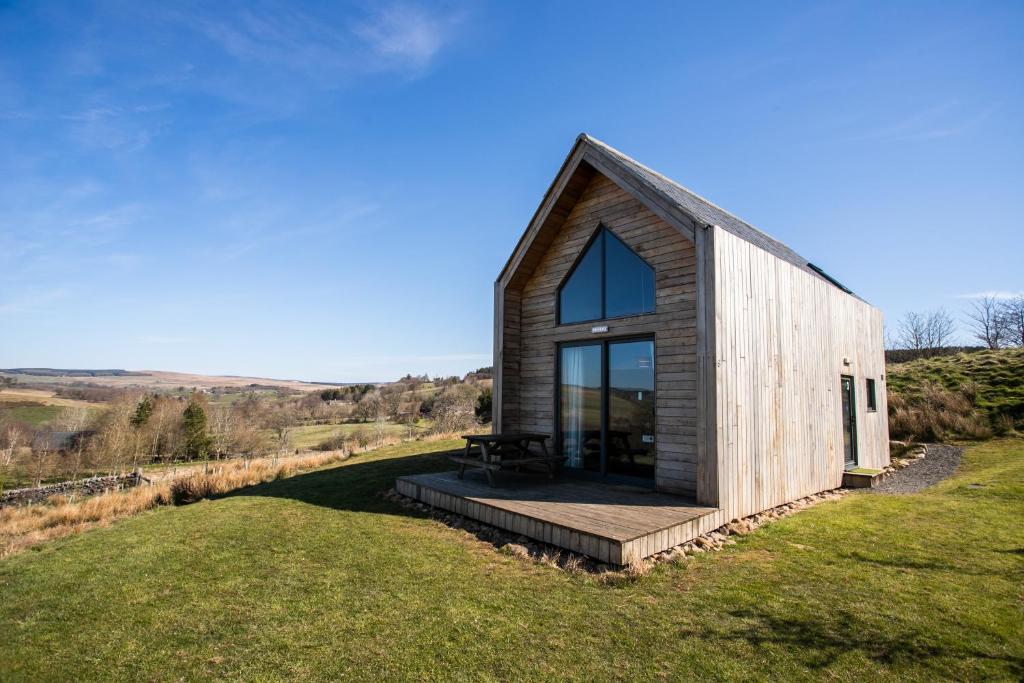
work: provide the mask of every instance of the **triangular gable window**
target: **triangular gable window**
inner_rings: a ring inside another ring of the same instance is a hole
[[[565,324],[650,313],[654,311],[654,270],[616,236],[602,226],[595,235],[559,289],[559,324]]]

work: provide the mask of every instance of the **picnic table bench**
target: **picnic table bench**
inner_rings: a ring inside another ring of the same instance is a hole
[[[549,478],[553,478],[564,457],[549,455],[546,442],[550,437],[544,434],[530,433],[506,433],[494,434],[463,435],[467,445],[463,454],[450,456],[453,461],[459,463],[458,478],[463,478],[466,467],[476,467],[484,469],[490,486],[495,486],[494,473],[504,467],[518,469],[523,465],[541,463],[546,466]],[[534,453],[529,450],[531,444],[539,444],[542,453]],[[474,455],[472,451],[474,446],[479,447],[479,455]]]

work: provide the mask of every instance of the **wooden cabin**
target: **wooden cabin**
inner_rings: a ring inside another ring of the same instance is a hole
[[[698,503],[725,510],[727,518],[742,517],[842,484],[844,471],[854,468],[880,469],[889,463],[882,314],[819,268],[778,241],[613,148],[585,134],[578,139],[495,284],[494,430],[549,433],[568,466],[599,475],[649,479],[657,490],[694,497]]]
[[[517,479],[495,488],[452,472],[399,477],[397,490],[424,502],[618,565],[660,552],[731,521],[822,491],[840,487],[847,471],[880,469],[889,463],[882,314],[826,273],[778,241],[600,141],[581,134],[497,280],[495,290],[493,431],[546,435],[572,475],[552,484]]]

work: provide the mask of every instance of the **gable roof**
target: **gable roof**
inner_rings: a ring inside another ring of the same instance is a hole
[[[715,225],[810,274],[852,294],[848,289],[781,242],[764,233],[737,217],[603,142],[584,133],[579,136],[537,211],[498,278],[499,283],[511,278],[521,265],[526,252],[543,230],[553,222],[560,224],[567,214],[564,205],[559,212],[559,202],[565,205],[563,194],[572,194],[572,187],[580,188],[568,199],[573,203],[595,170],[605,175],[631,193],[652,211],[694,240],[693,226]]]

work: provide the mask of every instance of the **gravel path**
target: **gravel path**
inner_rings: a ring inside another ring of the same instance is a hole
[[[901,494],[918,492],[947,478],[955,472],[960,463],[963,449],[945,444],[928,444],[926,457],[913,461],[911,465],[893,473],[876,487],[864,490],[874,493]]]

